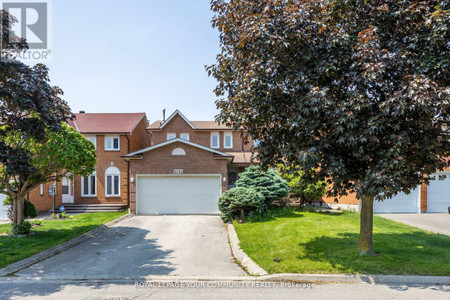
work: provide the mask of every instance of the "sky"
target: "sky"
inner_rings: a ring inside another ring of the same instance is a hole
[[[49,63],[51,83],[62,88],[64,92],[63,98],[67,101],[74,112],[81,110],[91,113],[96,112],[145,112],[150,121],[161,120],[163,107],[167,109],[166,117],[178,108],[189,120],[213,120],[218,111],[215,105],[215,97],[213,90],[216,84],[216,80],[208,76],[203,66],[213,64],[219,51],[219,33],[211,27],[212,14],[209,0],[52,0],[52,59]]]

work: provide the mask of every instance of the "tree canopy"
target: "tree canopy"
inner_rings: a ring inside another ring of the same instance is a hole
[[[450,100],[450,1],[387,0],[346,1],[330,0],[307,1],[285,0],[232,0],[228,1],[212,0],[212,9],[215,15],[211,24],[220,31],[221,53],[217,55],[217,63],[207,68],[210,75],[219,80],[215,92],[219,98],[216,103],[220,111],[217,120],[233,126],[246,128],[251,138],[261,140],[256,155],[263,166],[273,165],[284,161],[305,171],[312,169],[318,170],[319,176],[332,182],[330,193],[335,196],[353,192],[363,201],[361,233],[367,238],[362,242],[360,235],[360,253],[370,253],[373,200],[392,196],[401,191],[407,192],[421,183],[427,181],[427,175],[447,167],[450,151],[448,133]]]
[[[7,144],[5,138],[17,133],[25,139],[30,138],[43,141],[48,130],[60,130],[62,123],[73,117],[69,107],[65,101],[60,98],[63,92],[59,87],[50,85],[50,80],[48,74],[48,68],[41,63],[31,67],[19,61],[3,60],[5,50],[13,48],[17,51],[22,51],[28,48],[26,41],[18,38],[12,30],[12,26],[17,20],[4,10],[0,10],[0,14],[2,35],[0,67],[0,164],[6,168],[6,172],[12,176],[18,175],[26,177],[31,175],[37,171],[32,164],[31,154],[25,149]]]
[[[59,180],[64,176],[68,176],[79,175],[86,176],[92,173],[97,160],[95,145],[67,124],[63,123],[59,131],[49,130],[44,131],[46,136],[45,141],[41,141],[33,138],[28,138],[22,133],[11,134],[6,137],[0,137],[0,141],[6,144],[13,149],[20,149],[24,151],[29,155],[32,168],[36,171],[25,176],[10,173],[7,165],[0,165],[0,193],[10,196],[13,201],[24,197],[27,192],[46,182]],[[15,215],[19,220],[21,216]]]
[[[247,167],[245,171],[239,174],[239,178],[236,182],[236,187],[249,188],[253,188],[264,196],[265,208],[271,205],[274,201],[283,199],[287,196],[289,192],[289,188],[286,182],[277,172],[272,169],[265,171],[258,166],[252,166]]]
[[[18,21],[6,11],[0,9],[1,31],[0,70],[0,192],[8,194],[13,199],[14,213],[14,224],[20,223],[23,219],[23,198],[26,192],[39,184],[52,179],[58,179],[62,172],[78,172],[80,167],[87,171],[92,169],[96,154],[92,152],[92,145],[79,134],[63,122],[74,117],[67,103],[59,97],[64,93],[59,87],[51,86],[48,74],[48,68],[41,63],[31,67],[17,60],[9,59],[8,51],[25,51],[28,47],[27,42],[16,36],[11,26]]]
[[[300,207],[303,207],[304,203],[309,200],[316,200],[321,198],[326,192],[326,187],[327,185],[325,181],[318,178],[316,170],[310,170],[307,172],[301,171],[299,167],[287,167],[282,164],[278,164],[278,171],[283,179],[285,179],[291,191],[292,195],[300,198]]]

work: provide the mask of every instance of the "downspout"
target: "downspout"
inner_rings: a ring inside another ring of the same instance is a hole
[[[130,207],[130,161],[125,160],[127,163],[127,203],[129,209]],[[130,140],[128,136],[129,135],[125,135],[127,139],[128,149],[128,153],[130,153]]]

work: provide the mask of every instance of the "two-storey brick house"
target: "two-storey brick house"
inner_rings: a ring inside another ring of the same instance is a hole
[[[129,164],[120,156],[150,146],[150,140],[146,129],[148,122],[145,113],[75,113],[76,119],[67,123],[96,145],[97,161],[94,174],[85,178],[78,176],[67,177],[57,183],[56,202],[57,207],[62,204],[119,204],[128,205],[129,193]],[[28,199],[34,203],[38,211],[44,211],[52,209],[53,203],[52,187],[53,183],[49,182],[40,186],[28,194]]]
[[[249,139],[245,144],[243,137],[244,132],[219,124],[213,121],[190,121],[182,113],[177,110],[166,120],[154,122],[148,126],[147,130],[150,136],[151,146],[132,152],[122,157],[130,163],[130,178],[132,182],[130,189],[130,211],[141,214],[176,213],[180,214],[189,213],[218,213],[217,201],[222,192],[233,186],[239,175],[250,163],[252,153],[253,141]]]

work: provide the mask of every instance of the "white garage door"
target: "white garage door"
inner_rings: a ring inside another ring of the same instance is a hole
[[[0,220],[6,220],[8,219],[8,215],[7,214],[9,206],[5,206],[4,207],[3,202],[6,197],[6,195],[2,194],[0,194]]]
[[[416,188],[409,193],[411,194],[400,193],[393,197],[394,198],[387,199],[383,201],[374,201],[374,212],[377,213],[418,213],[419,211],[418,203],[419,197],[419,193],[420,189]]]
[[[217,205],[221,190],[221,175],[208,176],[202,175],[189,175],[181,176],[163,175],[153,176],[137,175],[137,194],[136,200],[138,214],[215,214],[219,213]]]
[[[430,176],[430,183],[428,187],[427,198],[427,212],[448,212],[448,208],[450,205],[450,171],[445,173],[438,173]]]

